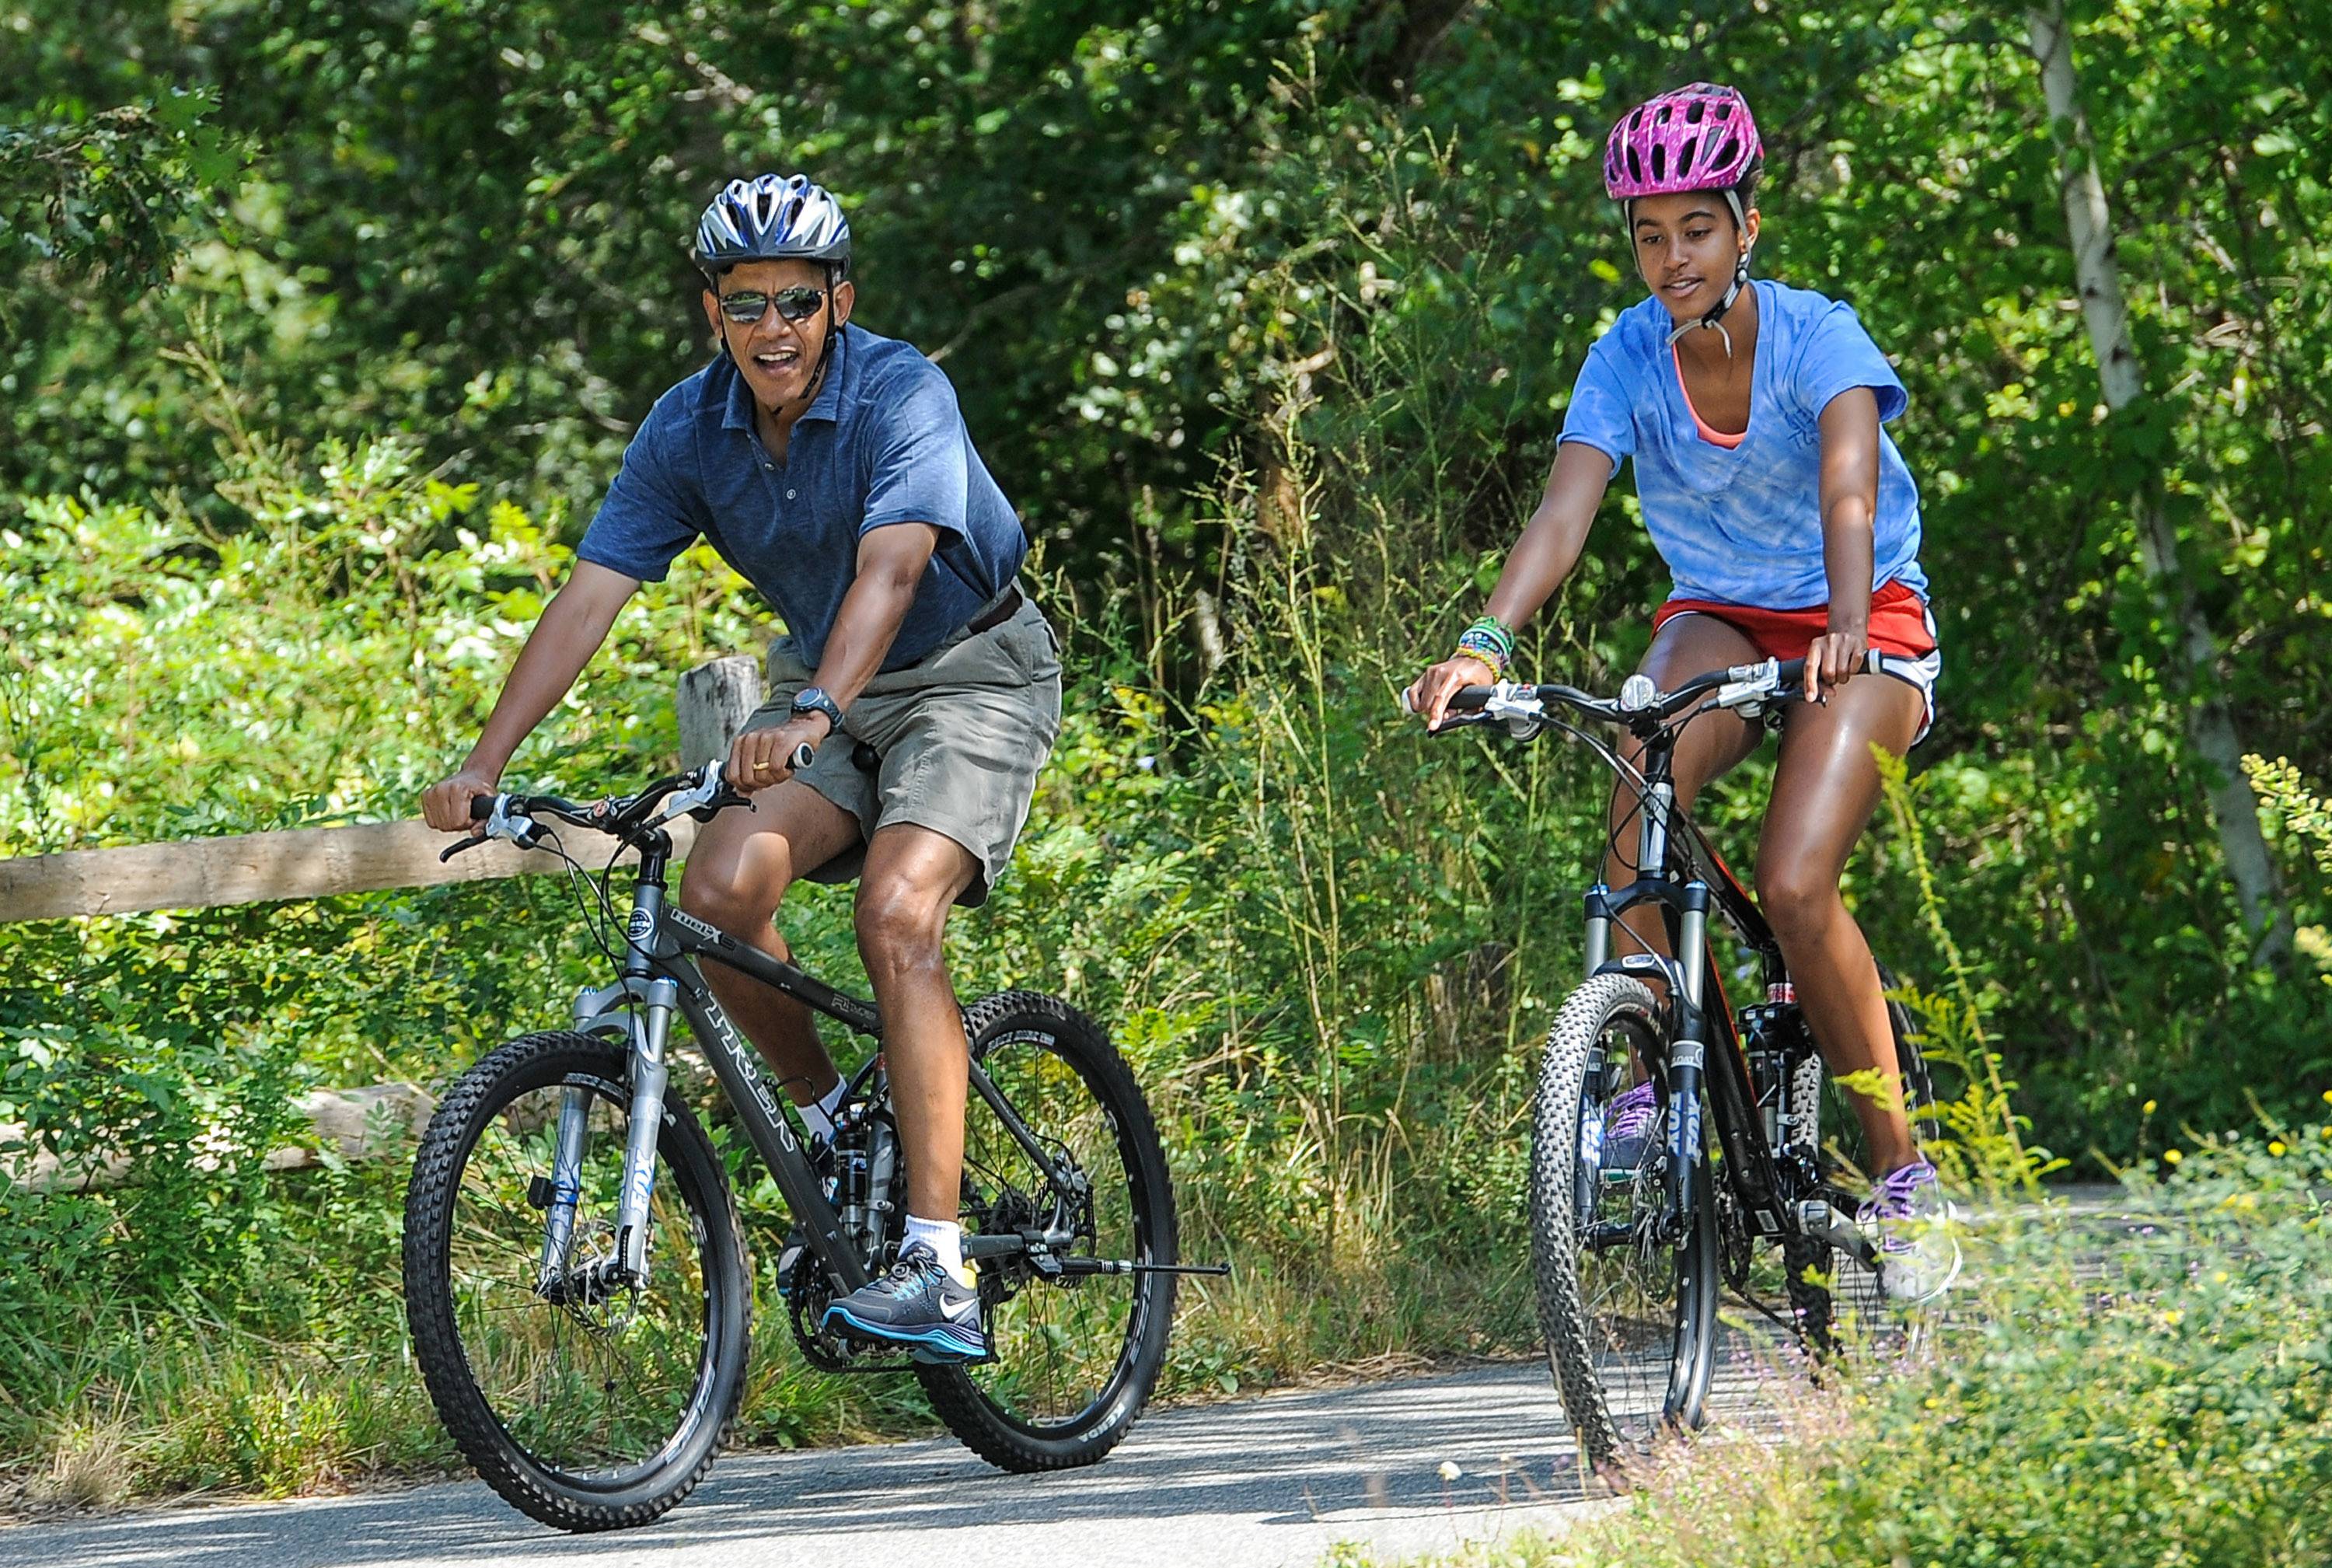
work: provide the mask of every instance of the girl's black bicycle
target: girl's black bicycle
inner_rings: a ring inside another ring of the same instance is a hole
[[[615,979],[577,998],[572,1028],[512,1039],[464,1072],[445,1095],[420,1144],[405,1208],[404,1281],[414,1349],[440,1418],[483,1478],[513,1506],[550,1525],[584,1532],[647,1523],[683,1499],[708,1469],[740,1410],[750,1343],[752,1280],[728,1181],[737,1133],[761,1157],[798,1227],[779,1285],[795,1341],[811,1365],[834,1372],[913,1371],[941,1420],[973,1450],[1005,1470],[1035,1471],[1094,1464],[1122,1440],[1150,1396],[1166,1352],[1178,1272],[1228,1273],[1178,1267],[1174,1198],[1152,1112],[1102,1028],[1058,999],[1020,990],[989,996],[965,1009],[970,1086],[961,1210],[990,1353],[978,1363],[926,1364],[835,1336],[821,1326],[826,1304],[888,1268],[904,1228],[905,1171],[879,1052],[852,1076],[831,1143],[807,1143],[695,967],[704,958],[755,977],[880,1044],[877,1011],[668,904],[669,822],[743,803],[714,765],[591,805],[507,794],[473,803],[489,837],[565,857]],[[558,822],[599,830],[640,855],[628,918],[618,923],[607,889],[614,865],[592,877],[558,846]],[[678,1093],[666,1052],[675,1015],[696,1037],[732,1114],[709,1133]]]
[[[1539,1316],[1561,1397],[1591,1462],[1604,1469],[1644,1450],[1662,1429],[1699,1425],[1716,1360],[1719,1286],[1782,1323],[1815,1350],[1828,1349],[1842,1290],[1877,1300],[1879,1255],[1852,1219],[1862,1171],[1860,1130],[1845,1091],[1827,1072],[1798,1007],[1778,943],[1751,897],[1675,800],[1672,751],[1685,722],[1712,707],[1758,718],[1802,695],[1803,660],[1768,661],[1702,674],[1665,693],[1639,674],[1611,700],[1558,684],[1470,686],[1455,695],[1444,728],[1498,722],[1524,741],[1553,726],[1589,744],[1639,798],[1639,880],[1620,889],[1597,884],[1585,894],[1587,979],[1564,1002],[1550,1032],[1535,1098],[1528,1204]],[[1652,1085],[1656,1114],[1642,1161],[1618,1167],[1605,1159],[1606,1116],[1613,1101],[1640,1080]],[[1765,1000],[1732,1010],[1707,935],[1713,911],[1762,964]],[[1932,1100],[1927,1071],[1907,1009],[1889,1001],[1903,1093],[1915,1123]],[[1661,911],[1670,951],[1612,953],[1615,922],[1638,904]],[[1642,743],[1640,771],[1556,710],[1625,726]],[[1759,1244],[1779,1248],[1787,1316],[1763,1303],[1771,1287],[1754,1268]]]

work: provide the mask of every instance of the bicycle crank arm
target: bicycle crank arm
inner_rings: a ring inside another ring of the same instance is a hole
[[[1128,1260],[1068,1257],[1058,1259],[1061,1272],[1065,1276],[1147,1275],[1161,1274],[1218,1276],[1229,1276],[1232,1267],[1227,1263],[1212,1265],[1160,1265],[1138,1263]]]

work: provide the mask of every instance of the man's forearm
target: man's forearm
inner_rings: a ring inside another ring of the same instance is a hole
[[[816,682],[845,711],[878,673],[915,598],[921,575],[878,569],[861,571],[846,595],[817,670]]]
[[[498,776],[523,741],[569,691],[604,640],[626,595],[574,591],[571,584],[552,598],[528,638],[468,759],[468,765]]]

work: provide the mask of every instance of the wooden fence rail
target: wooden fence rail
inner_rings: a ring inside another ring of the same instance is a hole
[[[478,881],[564,869],[558,857],[497,842],[439,862],[449,837],[417,820],[244,835],[0,860],[0,923],[218,906]],[[408,1083],[311,1091],[293,1104],[319,1148],[330,1143],[351,1160],[402,1155],[406,1136],[425,1123],[435,1104],[428,1093]],[[761,698],[759,660],[731,656],[698,667],[681,677],[678,695],[682,756],[693,763],[723,751]],[[27,1145],[23,1126],[0,1123],[0,1181],[43,1190],[98,1189],[136,1181],[139,1174],[127,1158],[64,1161]],[[616,846],[607,835],[560,826],[568,851],[588,865],[604,864]],[[315,1151],[301,1144],[272,1151],[263,1160],[268,1169],[296,1169],[317,1162]],[[684,858],[697,825],[684,817],[670,825],[677,854]],[[198,1151],[198,1162],[218,1158]]]
[[[218,906],[479,881],[563,869],[557,857],[499,842],[438,862],[449,838],[417,820],[281,831],[0,859],[0,923]],[[678,692],[683,756],[693,762],[723,751],[761,697],[759,661],[741,656],[715,660],[682,676]],[[589,865],[604,864],[616,846],[603,835],[562,826],[559,831],[570,854]],[[677,852],[684,858],[696,825],[684,818],[671,825]]]

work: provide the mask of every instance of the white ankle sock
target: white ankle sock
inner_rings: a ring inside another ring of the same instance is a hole
[[[818,1100],[798,1108],[808,1128],[814,1136],[830,1137],[834,1127],[833,1113],[839,1108],[847,1088],[847,1079],[837,1078],[836,1084]]]
[[[907,1215],[904,1242],[911,1244],[919,1241],[930,1247],[942,1265],[960,1284],[970,1284],[970,1276],[965,1267],[961,1250],[962,1233],[960,1222],[943,1222],[925,1219],[912,1214]]]

